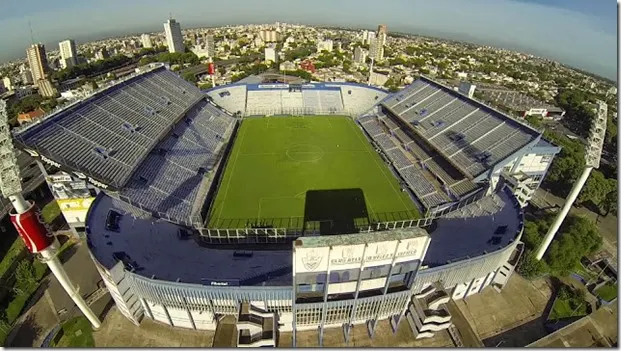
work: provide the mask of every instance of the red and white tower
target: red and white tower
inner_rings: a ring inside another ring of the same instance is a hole
[[[98,329],[102,324],[86,303],[70,280],[60,261],[57,256],[57,246],[52,234],[41,217],[40,211],[33,201],[26,201],[21,193],[22,189],[19,168],[17,164],[8,123],[8,117],[6,111],[6,103],[0,99],[0,189],[4,197],[8,198],[13,205],[14,209],[10,211],[10,218],[29,251],[34,254],[39,254],[68,294],[92,324],[93,328]]]

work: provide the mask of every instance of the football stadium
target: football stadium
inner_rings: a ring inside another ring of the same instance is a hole
[[[217,330],[222,319],[232,315],[236,321],[239,346],[275,346],[283,333],[290,333],[295,347],[296,332],[317,331],[320,345],[326,328],[341,328],[346,341],[354,328],[365,328],[372,338],[379,320],[388,320],[393,329],[406,322],[416,338],[428,338],[452,325],[446,302],[475,294],[487,287],[502,291],[522,253],[523,208],[539,185],[559,148],[545,141],[541,132],[430,78],[421,77],[397,93],[355,83],[311,82],[296,84],[265,82],[258,77],[202,91],[162,65],[152,63],[33,124],[14,130],[15,145],[38,160],[59,169],[65,182],[86,183],[93,198],[83,219],[70,222],[77,235],[85,236],[94,261],[120,312],[136,325],[145,317],[178,328]]]

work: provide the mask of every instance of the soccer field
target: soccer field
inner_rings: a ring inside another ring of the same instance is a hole
[[[257,224],[291,228],[301,228],[303,223],[312,223],[336,227],[340,230],[348,230],[353,225],[364,225],[371,222],[419,218],[419,213],[407,193],[401,192],[398,181],[352,119],[345,117],[328,116],[324,117],[315,116],[311,117],[275,117],[247,119],[242,122],[230,155],[210,213],[209,228],[241,228]]]

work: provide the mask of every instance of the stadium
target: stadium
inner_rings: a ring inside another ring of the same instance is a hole
[[[430,337],[452,325],[446,302],[478,293],[486,287],[502,290],[520,257],[524,206],[539,185],[559,148],[542,139],[542,133],[425,76],[394,95],[373,87],[351,83],[318,82],[294,83],[263,82],[260,78],[217,87],[204,92],[161,65],[149,65],[42,120],[14,131],[15,145],[38,160],[64,171],[64,184],[84,182],[94,198],[83,219],[74,221],[76,233],[86,236],[91,255],[119,310],[134,324],[146,317],[179,328],[214,330],[225,316],[235,316],[238,332],[237,346],[274,346],[283,333],[291,333],[294,347],[297,332],[318,331],[320,343],[325,328],[341,327],[347,341],[354,326],[362,325],[372,338],[378,321],[388,319],[394,329],[407,322],[416,338]]]

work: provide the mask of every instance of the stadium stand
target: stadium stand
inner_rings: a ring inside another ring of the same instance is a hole
[[[229,85],[224,88],[212,90],[206,93],[212,100],[217,105],[232,113],[240,112],[245,113],[246,107],[246,85]]]
[[[33,149],[48,158],[89,176],[118,192],[118,198],[141,210],[178,223],[190,224],[201,220],[190,218],[194,210],[194,204],[201,184],[210,180],[204,174],[211,171],[219,161],[219,152],[232,132],[235,119],[205,100],[204,95],[195,87],[162,66],[131,77],[76,104],[15,135],[16,140],[27,148]]]
[[[170,136],[157,145],[137,170],[127,186],[120,191],[120,197],[140,208],[157,213],[157,217],[170,219],[171,221],[185,223],[200,223],[201,218],[190,218],[195,209],[194,205],[201,183],[210,181],[209,177],[205,178],[204,173],[212,171],[220,159],[219,152],[231,131],[235,119],[220,111],[216,107],[202,100],[188,114],[182,122],[177,125]]]
[[[362,114],[372,108],[376,104],[384,99],[388,94],[384,91],[368,87],[362,87],[352,84],[330,84],[325,86],[340,86],[344,109],[350,112],[350,114],[356,116]]]
[[[22,131],[14,136],[18,142],[36,150],[52,159],[58,160],[106,184],[119,188],[126,183],[136,167],[156,144],[172,127],[194,103],[203,97],[198,89],[187,86],[187,82],[161,67],[143,74],[134,76],[88,98],[86,103],[78,103]]]
[[[497,163],[538,138],[539,134],[535,131],[479,102],[466,99],[462,95],[427,78],[422,77],[407,88],[385,100],[382,104],[389,112],[406,122],[416,134],[422,137],[424,143],[428,144],[468,177],[473,178],[483,173]]]

